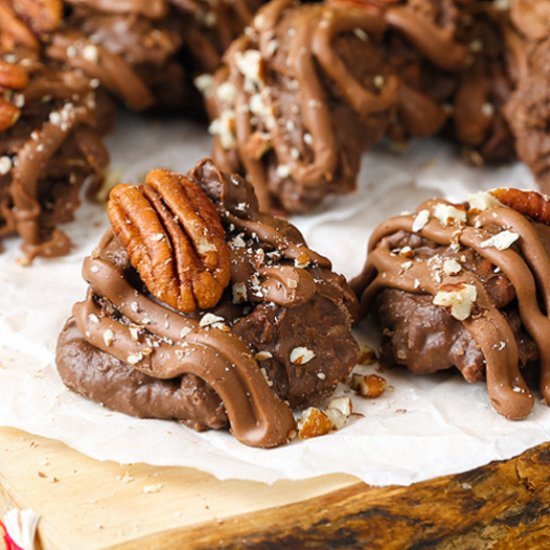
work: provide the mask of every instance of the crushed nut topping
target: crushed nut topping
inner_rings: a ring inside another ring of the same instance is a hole
[[[366,345],[360,347],[358,362],[358,364],[363,365],[370,365],[377,362],[378,360],[376,352],[374,349]]]
[[[99,60],[99,51],[96,46],[92,44],[88,44],[83,48],[82,53],[83,58],[87,61],[91,63],[97,64]]]
[[[263,80],[263,60],[261,54],[258,50],[250,49],[243,52],[237,52],[235,59],[236,66],[239,71],[245,78],[245,88],[248,91],[253,91]]]
[[[438,203],[434,210],[434,217],[439,220],[441,224],[446,226],[453,225],[462,224],[466,223],[467,218],[466,215],[466,211],[458,208],[452,205],[442,203]]]
[[[487,102],[482,105],[481,110],[482,114],[487,117],[489,118],[495,115],[495,108],[493,104]]]
[[[307,268],[310,264],[310,260],[308,256],[305,252],[301,252],[298,256],[294,261],[295,267],[302,268],[302,269]]]
[[[246,243],[243,238],[243,234],[239,234],[232,239],[228,242],[229,247],[235,250],[237,249],[241,249],[246,247]]]
[[[477,290],[475,286],[470,284],[460,283],[455,285],[443,285],[435,296],[433,300],[434,305],[437,305],[451,308],[451,315],[458,320],[463,321],[469,317],[471,313],[474,304],[477,299]]]
[[[340,410],[333,408],[327,408],[325,413],[332,423],[333,427],[331,429],[338,430],[342,429],[345,425],[347,421],[348,416],[344,415]]]
[[[507,230],[501,232],[492,236],[484,241],[480,244],[481,248],[486,248],[493,247],[500,251],[506,250],[515,242],[519,239],[520,235],[514,232]]]
[[[234,304],[238,304],[246,302],[248,298],[247,294],[247,288],[245,283],[240,282],[232,284],[232,292],[233,298],[232,300]]]
[[[220,116],[212,121],[209,127],[209,133],[219,137],[221,146],[227,150],[235,148],[237,143],[235,134],[236,122],[235,112],[229,108],[221,112]]]
[[[287,165],[281,164],[277,166],[276,170],[276,174],[278,178],[284,179],[290,176],[291,170],[290,172],[290,167]]]
[[[196,77],[193,82],[196,88],[204,95],[208,94],[212,87],[213,83],[213,76],[205,73]]]
[[[258,361],[263,361],[269,359],[273,357],[272,353],[267,351],[261,351],[257,353],[256,352],[255,359]]]
[[[143,358],[143,354],[140,352],[130,354],[127,358],[127,362],[132,365],[134,365],[140,362]]]
[[[367,42],[369,38],[368,35],[363,29],[359,28],[355,28],[353,32],[354,32],[355,36],[359,38],[361,40],[365,42]]]
[[[232,105],[236,99],[237,90],[234,84],[228,81],[226,81],[220,85],[217,89],[216,94],[219,100],[224,103],[228,105]]]
[[[479,192],[468,195],[468,201],[471,211],[482,211],[502,205],[502,203],[494,196],[488,192]]]
[[[225,319],[223,317],[210,313],[206,313],[201,319],[199,323],[199,326],[204,327],[225,323]]]
[[[447,275],[454,275],[458,273],[462,270],[462,267],[460,263],[456,260],[452,258],[449,258],[444,261],[443,266],[443,272]]]
[[[184,327],[183,329],[182,327],[180,334],[180,338],[184,339],[189,334],[193,331],[192,330],[190,327]]]
[[[374,374],[363,375],[359,374],[353,374],[350,380],[350,388],[356,391],[361,396],[367,398],[378,398],[385,392],[388,387],[387,381],[381,376]]]
[[[300,346],[293,349],[290,354],[290,360],[292,364],[299,365],[303,365],[311,361],[315,356],[314,352],[305,347]]]
[[[103,333],[103,340],[106,346],[111,346],[114,340],[114,334],[112,330],[110,329],[106,329]]]
[[[423,209],[416,215],[412,225],[412,231],[416,233],[422,230],[426,226],[429,221],[430,214],[428,210]]]
[[[328,434],[333,428],[334,424],[327,414],[321,410],[315,407],[311,407],[305,410],[298,422],[298,435],[300,439],[307,439]]]
[[[4,175],[8,174],[11,170],[13,165],[11,158],[7,156],[3,156],[1,157],[0,158],[0,175]]]
[[[327,408],[340,411],[344,416],[349,417],[352,413],[353,408],[351,399],[346,396],[341,397],[337,397],[332,399],[329,403]]]
[[[401,248],[398,253],[399,255],[407,258],[411,258],[414,257],[414,253],[413,249],[409,246],[404,246],[406,247]]]

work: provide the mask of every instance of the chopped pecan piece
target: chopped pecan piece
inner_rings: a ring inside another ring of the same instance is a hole
[[[178,310],[187,313],[210,308],[217,304],[230,280],[230,260],[223,227],[213,204],[197,184],[184,177],[158,168],[148,173],[145,184],[138,186],[119,184],[112,190],[107,209],[114,231],[128,252],[131,264],[137,271],[149,291],[159,299]]]
[[[370,365],[377,362],[378,358],[375,350],[365,344],[364,346],[361,346],[360,351],[359,357],[357,363],[361,365]]]
[[[25,88],[28,83],[28,76],[24,69],[17,65],[0,60],[0,89],[6,89],[19,90]]]
[[[25,88],[28,83],[28,76],[24,69],[19,66],[0,60],[0,92],[4,90],[19,90]],[[20,110],[8,100],[0,96],[0,131],[4,131],[13,125],[18,119],[20,115]]]
[[[327,414],[321,410],[315,407],[309,407],[303,414],[298,424],[298,435],[300,439],[307,439],[328,434],[334,427],[334,424]]]
[[[10,127],[16,122],[20,115],[20,110],[11,103],[0,97],[0,133]]]
[[[350,383],[350,387],[363,397],[370,398],[376,398],[382,395],[387,390],[387,381],[382,377],[375,374],[363,375],[357,374],[353,374]]]

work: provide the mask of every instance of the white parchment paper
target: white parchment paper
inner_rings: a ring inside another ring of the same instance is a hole
[[[18,243],[15,238],[7,242],[7,250],[0,258],[0,424],[55,438],[96,459],[196,467],[221,479],[238,478],[269,482],[284,478],[295,479],[340,472],[356,475],[370,484],[407,484],[436,476],[463,471],[497,459],[506,459],[550,438],[550,409],[538,402],[528,420],[509,422],[491,409],[484,384],[467,385],[456,371],[418,377],[396,368],[383,373],[394,389],[376,400],[354,399],[354,409],[365,416],[353,420],[340,432],[270,450],[253,449],[240,444],[226,432],[196,433],[173,422],[136,419],[110,411],[67,390],[57,375],[53,359],[57,336],[75,301],[83,298],[86,287],[80,275],[81,262],[97,242],[107,222],[100,206],[87,204],[79,210],[77,222],[65,226],[75,243],[73,254],[56,261],[37,260],[31,269],[17,265]],[[389,215],[412,209],[422,200],[436,194],[462,200],[469,192],[501,185],[534,186],[527,169],[520,164],[496,169],[473,169],[459,160],[451,147],[436,141],[416,143],[400,154],[382,148],[365,156],[358,194],[331,200],[310,216],[293,218],[312,248],[333,259],[335,270],[350,276],[357,274],[364,262],[367,239],[372,228]],[[184,121],[155,121],[124,115],[119,120],[117,133],[109,139],[114,169],[121,171],[124,181],[137,182],[149,168],[159,166],[186,171],[210,151],[210,138],[201,127]],[[363,367],[366,373],[375,367]]]

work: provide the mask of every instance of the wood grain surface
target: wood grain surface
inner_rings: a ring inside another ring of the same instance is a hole
[[[158,468],[141,464],[128,466],[91,460],[60,443],[9,429],[0,429],[0,511],[13,506],[34,508],[42,517],[39,527],[41,545],[46,549],[100,548],[133,549],[280,548],[457,549],[550,549],[550,442],[508,461],[492,463],[467,473],[439,478],[405,487],[370,487],[349,476],[332,476],[296,482],[280,482],[270,487],[259,483],[236,481],[219,481],[209,475],[187,468]]]

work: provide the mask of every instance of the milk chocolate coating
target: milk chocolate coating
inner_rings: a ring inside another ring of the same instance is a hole
[[[250,30],[232,45],[207,97],[207,104],[215,133],[214,157],[225,170],[245,173],[253,185],[264,211],[275,202],[289,212],[304,212],[315,206],[329,193],[344,193],[354,189],[361,152],[381,137],[388,123],[390,111],[397,98],[396,78],[389,75],[380,48],[379,39],[384,27],[384,20],[363,10],[321,5],[299,5],[291,0],[276,0],[259,11]],[[234,118],[234,127],[223,122]]]
[[[534,398],[518,368],[538,360],[540,364],[540,390],[546,402],[550,402],[550,346],[547,336],[550,322],[545,312],[550,296],[547,282],[550,274],[550,229],[505,206],[496,206],[480,212],[469,211],[466,224],[447,225],[434,215],[439,204],[450,204],[442,200],[432,200],[420,206],[417,211],[427,210],[431,217],[422,228],[414,230],[413,224],[417,214],[396,216],[377,227],[371,237],[367,262],[362,274],[351,283],[360,297],[363,316],[370,310],[376,311],[383,334],[383,357],[387,362],[401,364],[422,375],[456,366],[470,383],[485,377],[491,402],[499,413],[511,419],[525,418],[532,409]],[[442,290],[456,288],[461,284],[474,285],[477,295],[471,312],[463,322],[452,316],[448,309],[433,303],[434,297]],[[514,244],[500,250],[484,241],[504,230],[512,231],[519,236]],[[443,269],[445,259],[458,261],[461,269],[454,274]],[[406,245],[413,250],[405,256],[399,253]]]
[[[89,0],[77,0],[68,14],[61,30],[54,34],[46,51],[47,56],[71,67],[80,69],[90,77],[98,79],[107,90],[129,107],[138,111],[157,105],[172,109],[182,108],[186,100],[186,79],[183,67],[178,61],[178,54],[182,44],[178,22],[168,17],[168,5],[164,1],[150,4],[139,0],[128,0],[122,4]]]
[[[457,86],[452,102],[453,112],[452,116],[453,130],[452,136],[465,150],[466,158],[476,164],[484,162],[508,162],[515,157],[515,140],[504,114],[504,107],[514,87],[513,80],[507,60],[506,35],[509,31],[506,12],[495,11],[473,2],[472,7],[464,6],[462,14],[462,18],[457,30],[457,38],[462,44],[469,45],[468,63],[457,76]]]
[[[515,32],[510,32],[509,46],[514,64],[516,81],[515,89],[505,105],[505,114],[516,138],[516,148],[518,156],[529,166],[543,191],[550,192],[550,132],[548,131],[550,118],[550,99],[547,82],[550,77],[550,26],[548,18],[550,11],[548,7],[536,2],[519,1],[514,3],[512,11],[512,20],[516,26]],[[540,31],[546,28],[546,32]]]
[[[0,135],[0,156],[9,159],[11,166],[5,175],[0,176],[0,237],[16,233],[22,237],[24,250],[29,261],[36,256],[54,257],[66,254],[70,247],[70,239],[56,227],[72,219],[79,202],[79,192],[84,185],[94,191],[101,183],[110,157],[102,143],[101,134],[106,129],[111,110],[110,104],[102,94],[98,94],[88,78],[78,72],[43,64],[34,52],[12,53],[9,58],[24,67],[29,77],[28,86],[10,96],[21,106],[19,119]]]
[[[537,180],[541,189],[546,193],[550,193],[550,134],[548,130],[548,123],[550,119],[550,96],[548,86],[548,80],[543,76],[534,76],[523,80],[506,105],[506,114],[516,137],[516,149],[521,159],[529,166]]]
[[[66,0],[68,7],[63,28],[54,35],[47,50],[48,56],[82,70],[91,77],[98,78],[108,90],[130,108],[139,111],[153,107],[171,111],[191,111],[195,105],[188,71],[193,75],[214,72],[220,64],[222,54],[251,20],[262,0],[237,0],[233,2],[208,2],[204,0],[157,0],[150,2],[139,0],[125,0],[121,2],[90,0]],[[96,53],[89,55],[91,48],[96,48]]]
[[[251,22],[255,13],[265,1],[261,0],[237,0],[212,2],[208,0],[170,0],[170,4],[176,8],[174,13],[181,17],[182,39],[184,44],[185,60],[186,65],[193,74],[214,73],[222,63],[222,57],[233,41],[239,37],[243,31]]]
[[[261,9],[245,36],[237,40],[228,51],[206,98],[215,138],[214,157],[224,169],[244,173],[254,186],[264,210],[274,206],[290,212],[308,212],[331,193],[346,193],[354,190],[362,153],[386,135],[395,141],[444,134],[464,147],[471,161],[508,161],[514,154],[514,139],[504,115],[504,107],[513,89],[513,79],[508,70],[505,32],[509,25],[508,15],[481,3],[437,2],[421,0],[399,2],[335,0],[315,5],[299,5],[289,0],[277,0]]]
[[[286,222],[261,213],[251,187],[242,179],[219,172],[211,161],[203,161],[187,176],[200,185],[214,203],[223,222],[231,253],[232,274],[231,283],[219,304],[209,312],[222,317],[229,330],[199,324],[203,313],[187,315],[175,311],[151,297],[139,279],[118,239],[108,232],[96,252],[84,262],[84,276],[90,285],[86,301],[76,304],[58,343],[57,362],[60,375],[70,388],[115,410],[142,417],[173,418],[199,429],[228,427],[241,442],[254,446],[271,447],[285,443],[292,435],[294,423],[290,407],[302,407],[315,403],[332,392],[338,382],[349,374],[357,359],[357,346],[351,334],[351,324],[357,313],[357,301],[343,278],[330,272],[330,262],[307,247],[298,231]],[[304,346],[316,355],[305,364],[293,364],[290,358],[292,350]],[[129,326],[138,327],[139,341],[131,337]],[[105,343],[105,330],[112,331],[114,341]],[[139,360],[129,363],[127,357],[141,355]]]
[[[199,378],[191,374],[186,374],[177,380],[160,380],[142,373],[113,356],[98,349],[84,340],[72,316],[62,331],[58,343],[58,355],[57,366],[64,382],[72,391],[86,396],[110,409],[116,410],[132,416],[181,421],[196,430],[225,428],[227,424],[227,416],[217,395]]]

